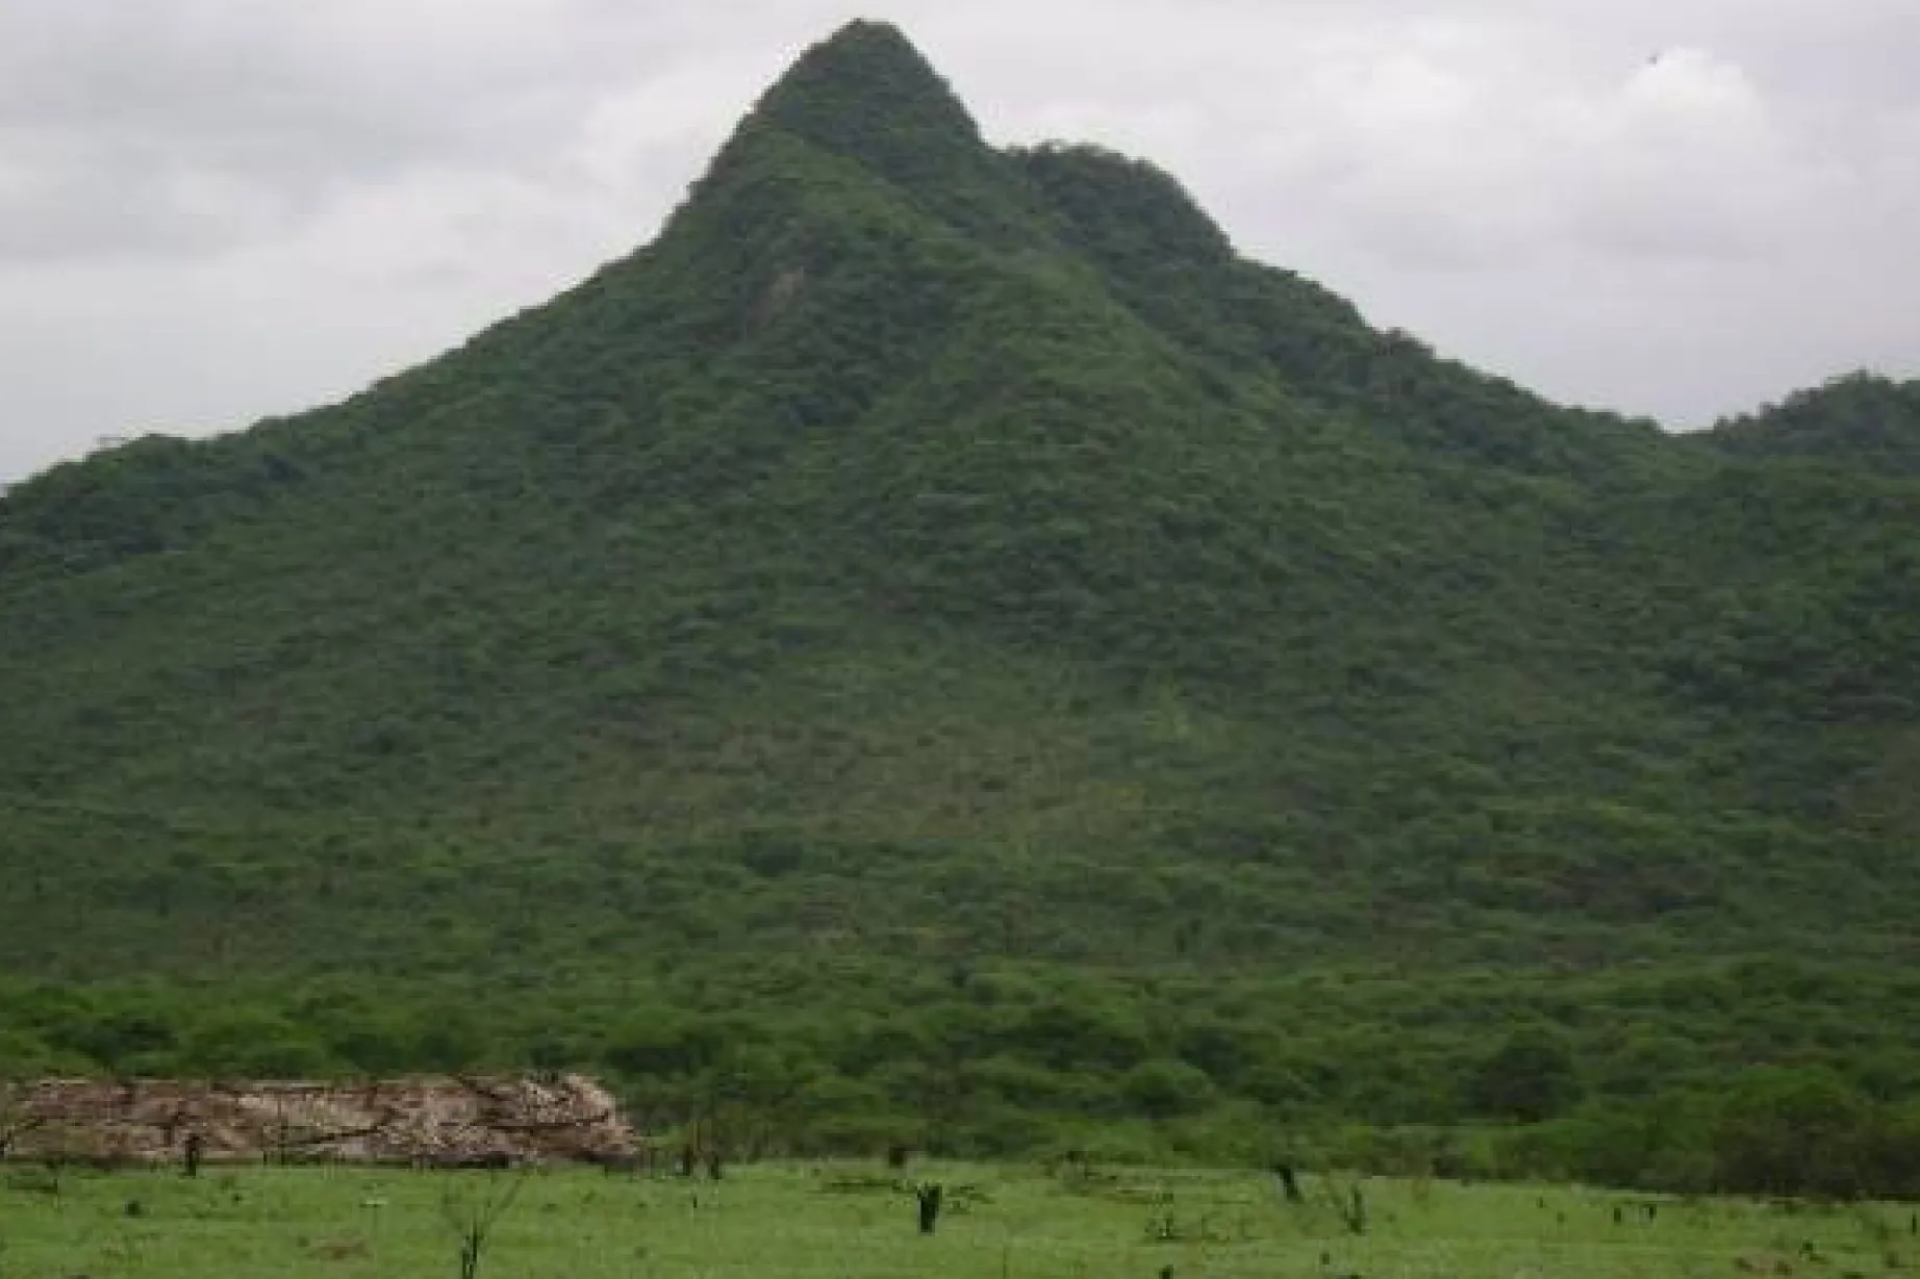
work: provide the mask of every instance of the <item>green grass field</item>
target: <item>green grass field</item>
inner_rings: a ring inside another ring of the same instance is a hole
[[[1176,1279],[1210,1276],[1576,1276],[1883,1275],[1920,1258],[1907,1208],[1787,1206],[1724,1200],[1660,1200],[1575,1189],[1372,1180],[1362,1183],[1369,1212],[1367,1235],[1355,1238],[1308,1180],[1309,1204],[1287,1206],[1270,1180],[1252,1175],[1125,1171],[1069,1186],[1030,1169],[940,1164],[909,1171],[945,1184],[950,1206],[933,1238],[917,1234],[913,1199],[873,1165],[832,1164],[743,1167],[718,1185],[574,1172],[530,1173],[481,1258],[480,1279],[950,1276],[954,1279],[1153,1279],[1170,1266]],[[62,1175],[56,1191],[40,1168],[17,1167],[0,1180],[0,1276],[66,1279],[436,1276],[458,1277],[458,1250],[445,1203],[498,1192],[513,1174],[334,1169],[211,1171],[191,1182],[175,1172]]]

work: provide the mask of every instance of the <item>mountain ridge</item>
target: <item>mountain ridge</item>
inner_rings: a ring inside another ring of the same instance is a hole
[[[1736,457],[1763,459],[1797,459],[1855,466],[1872,473],[1910,478],[1920,474],[1920,381],[1899,381],[1860,370],[1827,380],[1823,385],[1794,393],[1778,404],[1721,422],[1700,437],[1709,446]]]

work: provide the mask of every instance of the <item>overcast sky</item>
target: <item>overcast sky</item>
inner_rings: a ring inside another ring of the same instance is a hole
[[[1088,0],[725,0],[0,0],[0,483],[87,449],[102,434],[206,433],[338,398],[553,293],[650,237],[742,113],[801,48],[856,15],[895,20],[953,83],[994,141],[1091,140],[1154,159],[1180,177],[1250,255],[1304,272],[1357,301],[1376,324],[1410,328],[1442,350],[1566,399],[1697,426],[1856,366],[1912,377],[1920,370],[1920,8],[1918,0]]]

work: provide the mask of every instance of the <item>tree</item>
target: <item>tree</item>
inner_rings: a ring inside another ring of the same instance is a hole
[[[1541,1025],[1515,1029],[1505,1041],[1477,1064],[1467,1082],[1465,1103],[1474,1114],[1526,1123],[1537,1123],[1564,1113],[1578,1101],[1582,1090],[1573,1053],[1558,1033]]]
[[[1809,1193],[1852,1196],[1864,1186],[1868,1108],[1856,1089],[1831,1070],[1760,1067],[1744,1072],[1727,1093],[1713,1136],[1716,1178],[1722,1191],[1787,1195]]]
[[[1121,1082],[1121,1093],[1130,1107],[1156,1120],[1171,1118],[1203,1109],[1212,1099],[1214,1092],[1213,1082],[1204,1071],[1182,1061],[1160,1059],[1141,1063],[1129,1072]]]

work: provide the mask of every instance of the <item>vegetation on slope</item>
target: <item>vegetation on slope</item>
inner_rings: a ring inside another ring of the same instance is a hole
[[[519,1062],[610,1069],[666,1111],[776,1115],[795,1140],[852,1142],[905,1132],[953,1149],[1016,1150],[1085,1124],[1150,1119],[1149,1141],[1223,1150],[1307,1125],[1545,1121],[1588,1106],[1610,1136],[1759,1062],[1813,1072],[1834,1095],[1897,1108],[1920,1074],[1899,1019],[1913,918],[1920,685],[1912,534],[1920,481],[1808,461],[1830,399],[1850,440],[1883,419],[1845,394],[1790,403],[1792,449],[1721,447],[1554,405],[1381,332],[1311,281],[1244,261],[1166,174],[1090,148],[997,153],[897,31],[859,23],[810,53],[764,97],[657,240],[563,295],[341,405],[206,443],[150,439],[52,471],[0,498],[0,961],[0,1066],[168,1073],[323,1073]],[[1501,1099],[1511,1048],[1539,1087]]]

